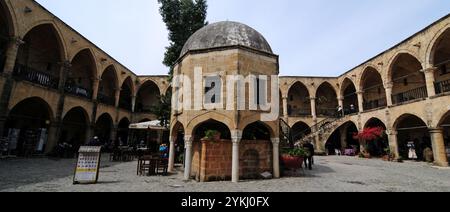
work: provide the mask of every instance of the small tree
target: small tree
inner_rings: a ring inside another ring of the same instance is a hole
[[[159,99],[160,100],[156,105],[151,107],[150,109],[151,113],[157,116],[157,118],[160,122],[161,126],[165,127],[169,127],[170,120],[171,114],[171,92],[168,92],[167,95],[160,96]]]

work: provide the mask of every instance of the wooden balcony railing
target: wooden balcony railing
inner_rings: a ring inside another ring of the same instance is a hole
[[[18,79],[28,81],[46,87],[56,89],[58,89],[59,79],[59,78],[52,75],[48,73],[31,68],[21,64],[16,64],[14,70],[13,74],[16,79]]]
[[[420,87],[412,90],[397,94],[393,95],[392,98],[393,104],[397,104],[414,100],[418,99],[422,99],[427,97],[427,89],[425,85],[424,87]]]

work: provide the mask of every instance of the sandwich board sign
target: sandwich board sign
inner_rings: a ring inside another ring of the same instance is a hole
[[[79,150],[79,154],[77,163],[75,171],[73,183],[76,184],[93,184],[97,183],[99,174],[100,163],[101,153],[101,146],[81,146]]]

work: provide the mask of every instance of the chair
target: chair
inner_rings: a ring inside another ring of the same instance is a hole
[[[164,158],[161,158],[157,160],[156,173],[157,175],[161,175],[166,176],[168,175],[168,160]]]

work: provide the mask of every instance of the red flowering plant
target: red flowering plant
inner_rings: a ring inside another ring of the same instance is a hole
[[[377,140],[380,138],[382,138],[385,131],[385,129],[381,127],[369,127],[371,128],[366,128],[362,131],[354,134],[354,138],[355,140],[359,140],[360,144],[365,147],[364,150],[361,151],[360,155],[361,157],[370,158],[371,156],[369,152],[367,151],[368,149],[368,142],[372,142]]]

